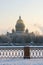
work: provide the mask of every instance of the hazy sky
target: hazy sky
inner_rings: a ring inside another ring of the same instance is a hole
[[[32,25],[36,24],[43,27],[43,0],[0,0],[0,33],[7,32],[5,31],[10,31],[11,29],[15,27],[16,22],[19,17],[20,14],[26,26],[26,29],[27,27],[30,31],[31,30],[35,29],[35,26]],[[33,27],[32,28],[32,26],[33,26]],[[37,27],[36,28],[37,30]],[[39,30],[39,29],[38,28],[38,30]]]

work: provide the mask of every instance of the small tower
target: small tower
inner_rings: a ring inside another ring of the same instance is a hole
[[[19,20],[21,20],[21,16],[19,16]]]

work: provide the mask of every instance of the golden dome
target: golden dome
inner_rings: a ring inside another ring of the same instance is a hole
[[[24,31],[25,27],[25,26],[22,19],[21,20],[21,16],[19,16],[19,20],[18,18],[15,28],[16,26],[16,31]]]

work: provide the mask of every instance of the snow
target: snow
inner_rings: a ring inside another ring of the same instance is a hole
[[[24,59],[22,58],[23,59],[19,58],[13,59],[15,58],[11,59],[0,59],[0,65],[43,65],[43,59]]]

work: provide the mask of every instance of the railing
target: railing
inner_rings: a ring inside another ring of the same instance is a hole
[[[31,46],[30,49],[30,58],[43,58],[43,46]]]
[[[1,46],[0,49],[0,58],[19,58],[17,57],[22,58],[24,57],[24,47],[22,46]]]
[[[0,58],[43,58],[43,46],[0,46]]]

